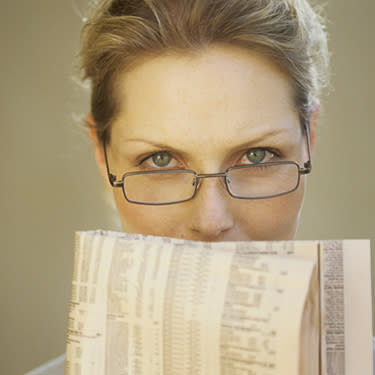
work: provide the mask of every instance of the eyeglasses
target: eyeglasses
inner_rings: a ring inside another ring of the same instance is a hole
[[[105,140],[103,144],[108,177],[113,188],[121,187],[126,200],[134,204],[153,205],[167,205],[185,202],[193,198],[198,191],[202,178],[220,178],[232,198],[243,199],[267,199],[291,193],[298,188],[301,175],[309,174],[312,168],[309,131],[309,126],[305,123],[304,125],[308,149],[308,160],[302,169],[296,161],[286,161],[262,163],[231,167],[223,173],[199,174],[192,170],[185,169],[130,172],[125,173],[120,181],[116,176],[110,173],[106,149]]]

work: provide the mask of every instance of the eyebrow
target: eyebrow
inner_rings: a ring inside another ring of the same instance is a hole
[[[257,137],[243,143],[237,145],[231,148],[241,149],[247,147],[251,147],[262,142],[267,141],[276,137],[283,133],[287,134],[291,133],[289,129],[283,129],[274,129],[268,132],[262,134]],[[182,153],[180,152],[182,151],[171,146],[166,143],[143,139],[141,138],[130,138],[128,139],[124,139],[123,142],[137,142],[144,143],[148,144],[157,148],[169,150]]]

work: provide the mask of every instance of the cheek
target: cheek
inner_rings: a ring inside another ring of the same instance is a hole
[[[242,230],[246,232],[248,239],[261,241],[268,240],[293,240],[294,238],[298,223],[300,211],[302,206],[304,194],[304,184],[301,179],[301,184],[295,192],[282,196],[265,200],[247,201],[241,208],[237,217],[241,224]]]
[[[152,206],[133,204],[126,201],[120,189],[114,192],[114,197],[116,205],[120,218],[123,230],[128,233],[135,233],[149,235],[175,237],[174,232],[177,231],[176,224],[176,218],[181,217],[181,206]]]

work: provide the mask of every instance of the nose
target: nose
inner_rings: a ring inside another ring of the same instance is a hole
[[[210,241],[221,240],[225,234],[234,226],[234,217],[230,205],[231,198],[220,178],[207,178],[200,180],[200,182],[195,197],[190,202],[191,206],[190,219],[190,228],[195,239],[203,241]]]

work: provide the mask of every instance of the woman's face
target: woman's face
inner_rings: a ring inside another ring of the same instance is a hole
[[[287,160],[296,161],[302,166],[307,159],[307,145],[293,101],[293,93],[287,77],[270,61],[257,53],[236,47],[216,46],[195,54],[172,54],[146,59],[131,71],[123,74],[118,82],[121,107],[111,129],[111,140],[107,150],[111,172],[120,179],[125,172],[167,169],[191,169],[200,174],[219,173],[233,166],[250,164],[255,161],[260,162]],[[124,232],[138,233],[205,241],[272,240],[286,240],[294,237],[304,196],[305,182],[302,175],[299,189],[289,194],[268,199],[248,200],[232,198],[219,178],[202,179],[196,195],[191,201],[165,206],[153,206],[133,204],[126,201],[120,188],[112,189]],[[107,180],[102,147],[96,141],[96,157],[102,173]],[[315,134],[314,123],[311,130],[312,141]]]

